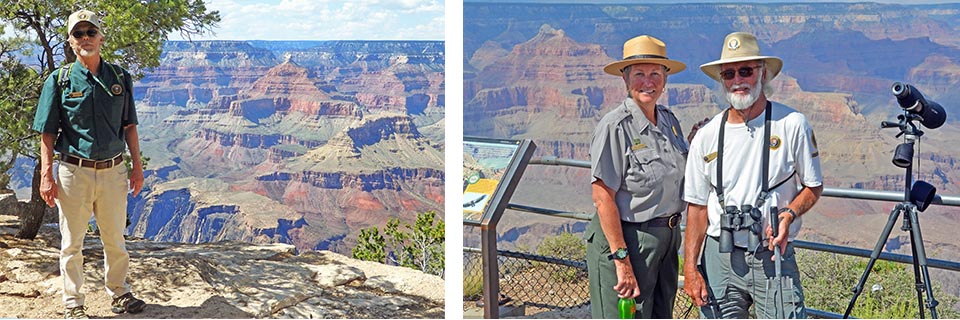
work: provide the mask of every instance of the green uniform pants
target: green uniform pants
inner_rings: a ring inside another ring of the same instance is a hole
[[[637,223],[621,222],[630,260],[640,289],[640,296],[636,298],[636,311],[635,318],[656,318],[667,319],[673,317],[673,308],[678,286],[678,252],[681,242],[679,227],[652,227],[645,223]],[[586,230],[587,249],[586,260],[589,274],[591,311],[593,318],[619,318],[617,305],[619,300],[617,292],[612,288],[618,283],[614,261],[607,259],[612,250],[600,226],[599,217],[595,215]]]
[[[719,243],[717,239],[707,236],[705,242],[703,261],[707,275],[707,281],[718,303],[719,313],[716,307],[707,306],[701,307],[701,318],[717,319],[722,318],[745,319],[749,318],[749,308],[751,304],[755,306],[755,318],[806,318],[800,276],[795,258],[794,246],[789,242],[782,255],[781,270],[782,277],[778,287],[783,288],[778,294],[774,262],[770,259],[774,253],[763,246],[756,254],[735,246],[731,253],[719,253]]]

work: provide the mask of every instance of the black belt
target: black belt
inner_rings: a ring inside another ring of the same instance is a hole
[[[122,162],[122,154],[119,154],[111,159],[103,160],[98,161],[96,160],[85,159],[66,154],[61,154],[62,161],[71,164],[77,165],[83,167],[98,169],[106,169],[118,165]]]
[[[642,222],[632,222],[622,221],[622,223],[642,224],[646,224],[652,227],[662,227],[675,228],[679,226],[681,219],[681,213],[678,212],[668,216],[659,217],[649,220]]]

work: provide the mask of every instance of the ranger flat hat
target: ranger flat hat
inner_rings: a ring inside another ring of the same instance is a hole
[[[68,27],[67,31],[68,35],[72,32],[74,28],[78,23],[86,21],[94,25],[98,29],[100,29],[100,21],[98,17],[94,12],[87,10],[80,10],[71,14],[68,19]]]
[[[667,70],[667,74],[675,74],[685,69],[686,65],[681,62],[668,59],[666,53],[666,45],[659,39],[646,35],[641,35],[625,42],[623,48],[623,59],[606,65],[603,70],[609,74],[617,76],[622,76],[622,69],[629,65],[641,63],[651,63],[666,66]]]
[[[766,68],[769,74],[768,80],[772,80],[778,75],[782,68],[783,63],[780,58],[773,56],[765,56],[761,55],[756,37],[750,33],[742,32],[735,32],[726,36],[721,54],[721,59],[701,65],[700,68],[706,75],[721,83],[720,68],[722,64],[755,60],[764,60]]]

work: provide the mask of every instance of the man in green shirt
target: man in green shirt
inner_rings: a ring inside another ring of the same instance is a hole
[[[132,94],[132,79],[126,70],[101,60],[100,51],[105,38],[100,29],[100,21],[94,12],[81,10],[71,14],[68,20],[68,41],[78,60],[52,73],[45,81],[35,117],[33,129],[41,133],[41,196],[49,206],[58,205],[61,236],[60,270],[64,280],[65,318],[87,318],[84,306],[84,296],[80,291],[84,282],[82,246],[90,215],[95,216],[100,232],[105,258],[105,283],[108,294],[113,298],[112,311],[116,313],[139,313],[146,304],[133,296],[126,280],[129,262],[124,236],[128,188],[127,177],[134,196],[140,193],[144,180],[138,142],[137,121]],[[128,146],[132,156],[132,171],[128,172],[122,164],[122,154]],[[54,149],[61,155],[56,177],[53,171]]]

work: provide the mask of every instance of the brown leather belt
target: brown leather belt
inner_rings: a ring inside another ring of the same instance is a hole
[[[645,222],[652,227],[664,227],[675,228],[680,225],[681,217],[681,213],[675,213],[669,216],[661,217],[654,218]]]
[[[93,160],[80,158],[66,154],[61,154],[62,161],[71,164],[77,165],[83,167],[98,169],[106,169],[118,165],[122,162],[122,154],[119,154],[111,159],[97,161]]]

